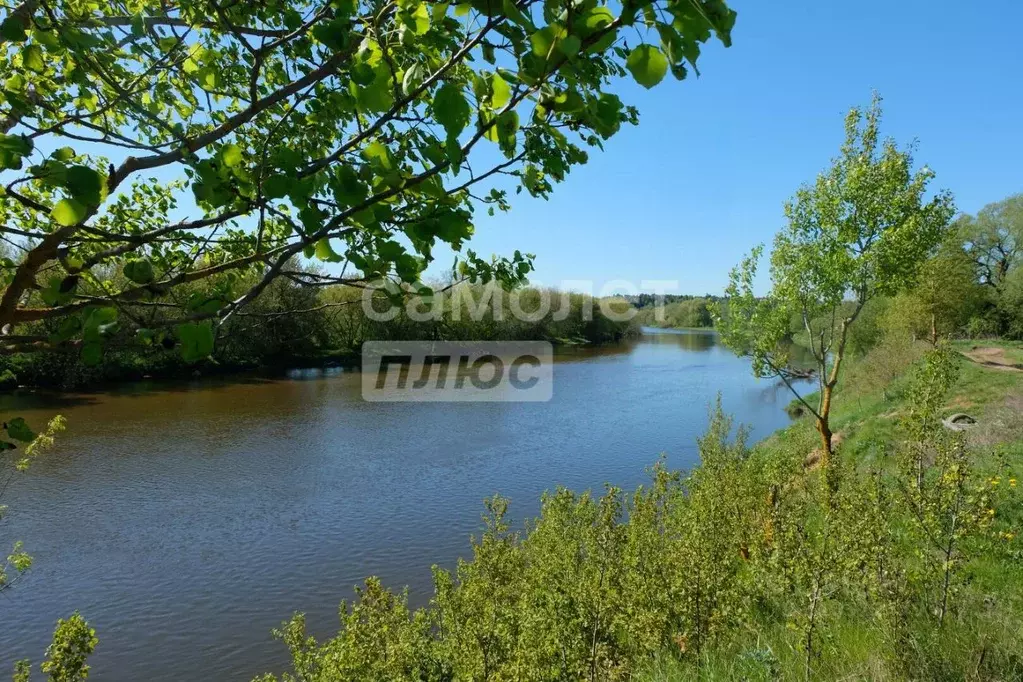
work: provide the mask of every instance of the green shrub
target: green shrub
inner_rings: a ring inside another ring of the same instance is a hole
[[[629,494],[609,487],[601,497],[560,489],[543,497],[539,516],[517,532],[509,524],[507,500],[487,501],[484,533],[472,542],[472,559],[459,561],[454,571],[434,568],[435,593],[428,606],[411,611],[405,593],[394,594],[370,578],[353,603],[342,604],[340,633],[321,643],[308,636],[299,614],[276,633],[291,648],[294,676],[263,676],[262,681],[477,680],[888,679],[1017,679],[1023,670],[1017,639],[1021,632],[1020,551],[1012,532],[1022,513],[1017,489],[995,483],[1013,476],[1002,461],[981,465],[959,436],[945,431],[935,417],[943,395],[955,378],[955,355],[941,350],[927,356],[905,390],[919,408],[907,416],[891,455],[867,466],[839,448],[828,469],[806,468],[806,446],[798,438],[751,449],[718,406],[700,443],[701,465],[686,473],[654,466],[650,482]]]

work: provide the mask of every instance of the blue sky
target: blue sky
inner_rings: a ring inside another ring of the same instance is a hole
[[[934,0],[796,0],[790,1],[732,0],[739,14],[731,48],[708,47],[700,62],[702,76],[679,83],[670,78],[649,92],[629,82],[615,87],[618,94],[641,110],[640,126],[626,128],[557,187],[550,202],[514,196],[512,212],[489,218],[481,211],[471,246],[479,253],[510,255],[516,248],[537,254],[535,281],[552,286],[566,280],[594,280],[598,290],[607,280],[678,280],[681,293],[721,293],[729,270],[754,243],[768,242],[783,223],[782,202],[827,165],[841,143],[843,114],[852,105],[868,105],[873,88],[884,96],[884,132],[903,143],[918,139],[917,161],[937,171],[934,187],[952,190],[960,210],[972,212],[1023,188],[1023,1],[1001,0],[980,4]],[[443,255],[436,265],[448,267]]]

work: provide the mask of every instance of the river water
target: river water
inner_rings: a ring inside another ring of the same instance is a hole
[[[391,587],[408,586],[415,604],[430,597],[430,565],[454,566],[455,558],[469,554],[468,537],[481,527],[482,500],[498,492],[509,498],[515,520],[537,513],[539,494],[558,485],[599,490],[606,481],[629,489],[646,480],[644,469],[665,453],[670,467],[687,467],[697,460],[695,441],[706,425],[708,406],[720,391],[725,408],[761,438],[787,423],[785,389],[752,378],[748,361],[730,354],[710,332],[649,332],[625,345],[560,354],[554,373],[554,399],[548,403],[371,403],[362,401],[357,372],[293,371],[286,377],[132,384],[104,392],[55,396],[40,393],[4,399],[4,415],[16,410],[37,425],[59,412],[70,424],[57,446],[12,480],[2,499],[11,512],[0,528],[0,550],[20,538],[37,561],[30,574],[0,598],[0,675],[22,657],[40,661],[57,619],[80,609],[101,640],[90,662],[94,680],[248,680],[261,672],[282,670],[288,660],[284,645],[271,639],[270,630],[297,610],[305,611],[312,633],[325,636],[336,630],[338,605],[366,575],[378,575]]]

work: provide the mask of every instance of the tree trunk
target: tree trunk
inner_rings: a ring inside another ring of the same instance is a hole
[[[831,456],[833,452],[832,443],[833,434],[830,428],[829,417],[833,391],[833,385],[829,382],[825,384],[821,397],[819,415],[816,423],[816,427],[822,439],[821,466],[826,467],[830,464]]]
[[[832,439],[833,435],[829,427],[827,420],[823,419],[817,419],[816,427],[822,439],[822,459],[821,457],[822,466],[828,466],[832,452]]]

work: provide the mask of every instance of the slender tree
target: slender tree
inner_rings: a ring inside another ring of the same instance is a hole
[[[845,140],[839,155],[813,184],[803,186],[785,206],[788,225],[776,236],[771,257],[771,289],[765,297],[754,295],[754,282],[763,247],[758,247],[731,272],[727,293],[728,315],[719,314],[719,324],[725,344],[752,357],[754,373],[759,377],[780,377],[815,419],[822,443],[822,456],[826,464],[832,452],[831,408],[846,351],[849,332],[866,303],[875,297],[894,295],[912,285],[922,264],[942,240],[954,211],[951,195],[942,191],[928,198],[927,187],[935,173],[925,166],[914,172],[912,149],[900,149],[893,140],[880,138],[881,104],[876,95],[869,109],[852,108],[845,120]],[[809,338],[809,350],[817,366],[818,394],[814,405],[795,389],[786,343],[790,335],[790,320],[799,318]]]

